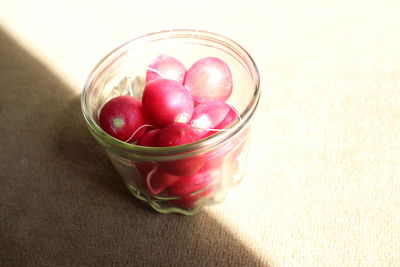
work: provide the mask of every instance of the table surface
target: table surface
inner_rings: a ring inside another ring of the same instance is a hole
[[[1,0],[0,9],[0,266],[11,266],[318,266],[398,266],[400,259],[400,6],[399,1],[208,1],[62,1],[39,0],[31,1]],[[129,194],[102,150],[89,134],[82,118],[79,99],[82,86],[88,73],[103,56],[118,45],[141,34],[172,28],[202,29],[223,34],[237,41],[251,53],[257,63],[261,76],[262,97],[253,125],[248,168],[245,179],[231,191],[224,203],[206,208],[196,216],[164,215],[153,212]]]

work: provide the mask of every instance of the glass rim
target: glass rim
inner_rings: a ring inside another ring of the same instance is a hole
[[[213,147],[229,139],[242,129],[252,117],[258,105],[260,97],[260,76],[255,62],[249,53],[241,46],[231,39],[222,35],[203,30],[179,29],[173,29],[154,32],[145,34],[132,39],[115,48],[99,61],[89,74],[85,82],[81,97],[81,106],[83,115],[90,130],[108,146],[118,150],[135,152],[144,156],[159,155],[172,155],[195,151],[201,151],[205,148]],[[133,45],[163,40],[168,38],[187,37],[195,39],[207,37],[207,41],[217,42],[223,45],[229,49],[239,53],[246,58],[246,67],[250,68],[254,88],[254,92],[252,97],[246,108],[240,115],[241,119],[226,131],[220,131],[208,137],[189,144],[167,147],[153,147],[141,146],[119,140],[106,133],[98,124],[92,116],[88,107],[88,92],[96,76],[109,66],[108,61],[112,62],[119,58],[115,58],[119,51],[123,53],[125,48]],[[165,39],[160,37],[166,36]]]

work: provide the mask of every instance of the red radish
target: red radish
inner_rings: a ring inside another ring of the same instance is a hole
[[[156,146],[165,147],[171,146],[175,146],[187,144],[197,141],[201,139],[201,137],[195,129],[188,124],[182,123],[173,123],[168,126],[160,131],[157,141]],[[165,162],[160,162],[160,167],[165,170],[175,175],[180,176],[192,174],[198,171],[201,167],[203,163],[201,156],[195,155],[187,158]]]
[[[170,196],[179,196],[180,198],[176,200],[173,200],[173,203],[181,207],[186,208],[194,208],[196,203],[199,199],[204,198],[210,194],[215,190],[215,186],[212,185],[216,178],[216,172],[205,171],[207,172],[198,172],[192,175],[182,177],[176,182],[171,186],[166,189]]]
[[[243,145],[243,140],[246,136],[247,130],[245,130],[229,140],[223,142],[217,146],[202,155],[202,161],[205,162],[199,171],[203,171],[215,169],[219,169],[223,168],[223,163],[233,155],[237,155],[241,153],[241,149]]]
[[[235,158],[239,156],[242,152],[243,147],[246,141],[246,137],[248,134],[248,128],[246,128],[239,133],[228,141],[222,143],[213,149],[202,155],[202,160],[205,162],[200,170],[201,171],[216,169],[221,169],[223,166],[225,160],[231,158]],[[230,164],[229,162],[226,164]]]
[[[156,140],[161,129],[154,129],[145,133],[139,140],[137,144],[138,145],[142,146],[155,147],[156,145]],[[150,171],[154,170],[157,166],[157,165],[147,162],[135,162],[135,166],[136,168],[145,180],[147,176]]]
[[[210,130],[202,137],[204,138],[209,136],[215,133],[219,130],[221,130],[227,128],[231,124],[238,118],[238,114],[234,108],[232,106],[228,105],[229,110],[228,112],[221,122],[217,125],[212,128],[215,130]]]
[[[176,176],[164,171],[158,169],[154,169],[154,170],[149,172],[146,177],[146,185],[147,189],[151,194],[156,195],[160,193],[167,187],[172,185],[177,182],[180,178],[181,177]]]
[[[237,149],[236,147],[235,149],[235,143],[231,142],[229,142],[218,147],[211,151],[210,151],[203,155],[203,161],[205,162],[202,166],[200,170],[201,171],[209,171],[217,169],[221,169],[223,168],[225,163],[231,157],[229,157],[232,153],[236,153]],[[225,164],[230,164],[229,162]]]
[[[201,137],[193,127],[186,123],[179,123],[175,122],[162,129],[159,133],[156,145],[162,147],[175,146],[187,144],[192,143],[201,139]]]
[[[214,172],[209,172],[205,171],[207,172],[198,172],[195,174],[181,177],[176,183],[169,187],[168,188],[167,190],[170,196],[186,196],[195,193],[200,190],[211,184],[214,180],[214,175],[213,177]]]
[[[140,138],[144,133],[146,131],[145,127],[136,132],[139,128],[147,123],[142,110],[142,103],[138,99],[131,96],[124,95],[116,97],[107,102],[103,107],[100,113],[99,119],[101,128],[106,132],[112,136],[122,141],[133,142]]]
[[[217,100],[224,101],[228,99],[232,90],[232,74],[227,64],[219,58],[211,57],[207,57],[199,60],[192,65],[186,73],[184,84],[187,89],[191,92],[195,101],[200,102],[208,100]]]
[[[199,171],[209,171],[217,169],[222,169],[223,167],[224,161],[226,157],[230,152],[234,145],[230,143],[226,143],[219,146],[213,149],[202,155],[202,160],[204,163]]]
[[[137,144],[141,146],[145,146],[152,147],[156,146],[156,142],[158,135],[161,130],[161,129],[156,128],[158,129],[154,129],[147,132],[140,138]]]
[[[183,176],[190,175],[195,173],[201,168],[204,163],[204,159],[202,157],[198,156],[192,156],[190,157],[178,160],[174,160],[166,162],[160,162],[159,164],[161,169],[169,172],[172,174],[179,176]]]
[[[148,67],[146,74],[146,82],[148,82],[157,79],[167,79],[174,80],[182,84],[184,80],[186,69],[182,63],[173,57],[165,55],[159,55]]]
[[[209,171],[214,170],[221,169],[225,166],[223,166],[225,157],[226,155],[222,150],[218,150],[213,153],[209,153],[205,155],[204,156],[203,161],[206,163],[204,163],[199,171]]]
[[[237,119],[238,119],[238,113],[232,106],[228,105],[229,106],[229,110],[227,114],[223,120],[214,128],[219,129],[223,129],[230,125],[233,122]]]
[[[134,163],[136,168],[142,177],[144,181],[145,180],[147,176],[151,171],[155,170],[158,166],[155,164],[147,162],[136,162]]]
[[[224,120],[230,110],[230,106],[222,101],[207,101],[197,105],[194,110],[190,124],[192,126],[198,131],[201,136],[209,135],[215,133],[215,131],[211,131]]]
[[[185,123],[191,120],[194,107],[192,96],[182,85],[175,81],[164,79],[158,79],[149,82],[145,87],[142,99],[144,113],[149,119],[153,123],[160,127],[164,127],[172,123],[177,122]]]

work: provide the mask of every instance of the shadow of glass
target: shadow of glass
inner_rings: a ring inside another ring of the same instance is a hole
[[[2,177],[0,181],[0,260],[1,266],[42,265],[83,265],[175,266],[267,266],[266,260],[253,253],[232,233],[206,212],[191,216],[157,214],[130,195],[103,151],[90,135],[86,127],[81,113],[79,97],[75,96],[70,89],[48,69],[20,46],[0,27],[0,79],[2,83],[0,94],[0,157]]]

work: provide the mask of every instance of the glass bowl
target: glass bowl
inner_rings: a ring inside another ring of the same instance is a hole
[[[105,150],[109,158],[122,177],[126,186],[135,197],[146,202],[155,210],[162,213],[177,213],[193,215],[206,205],[213,204],[223,201],[230,188],[235,185],[243,178],[245,171],[250,124],[260,98],[259,74],[255,63],[249,54],[238,44],[226,37],[205,31],[193,30],[170,30],[148,34],[134,39],[118,47],[101,60],[90,74],[83,89],[81,100],[83,114],[91,134]],[[233,89],[227,102],[238,112],[239,117],[230,127],[199,141],[185,145],[169,147],[146,147],[117,140],[102,130],[98,122],[100,110],[107,101],[119,95],[131,95],[141,99],[144,86],[147,67],[151,61],[159,55],[168,55],[176,58],[188,68],[197,60],[204,57],[216,57],[224,61],[229,67],[232,73]],[[193,189],[189,192],[179,192],[165,188],[161,190],[153,190],[150,179],[163,179],[163,175],[171,175],[178,176],[177,180]]]

